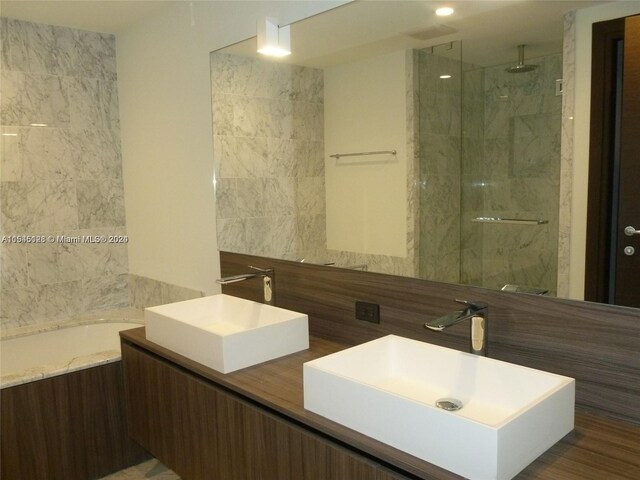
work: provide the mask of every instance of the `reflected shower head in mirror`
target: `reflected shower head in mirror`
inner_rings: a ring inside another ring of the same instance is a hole
[[[509,73],[523,73],[532,71],[539,67],[533,64],[527,65],[524,62],[524,49],[525,45],[523,44],[518,46],[518,64],[514,66],[506,68],[505,71]]]

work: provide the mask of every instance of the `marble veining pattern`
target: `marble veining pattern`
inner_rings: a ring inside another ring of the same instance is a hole
[[[317,221],[325,215],[324,188],[324,139],[323,72],[319,70],[218,53],[211,53],[211,73],[218,240],[219,249],[296,260],[308,257],[325,257],[326,239],[324,222]]]
[[[335,263],[342,266],[367,265],[368,270],[411,276],[417,270],[418,192],[416,178],[418,170],[417,161],[418,109],[416,104],[418,83],[414,62],[415,52],[409,49],[406,56],[407,116],[409,128],[407,135],[407,203],[407,255],[403,257],[364,255],[353,252],[327,251],[324,172],[323,75],[319,70],[216,53],[211,55],[211,73],[217,212],[218,243],[219,249],[316,263]]]
[[[462,282],[497,288],[507,283],[546,288],[555,293],[557,270],[555,254],[558,234],[558,190],[561,182],[560,175],[561,97],[555,95],[555,80],[562,77],[562,54],[529,60],[539,66],[532,72],[514,75],[505,72],[506,64],[481,68],[438,55],[437,47],[433,52],[418,51],[420,122],[419,148],[420,166],[419,178],[420,204],[419,272],[421,277],[458,283]],[[510,218],[539,218],[549,221],[547,225],[539,227],[472,223],[476,216],[490,216]],[[440,73],[461,72],[462,81],[439,79]]]
[[[17,372],[3,375],[0,380],[0,388],[5,388],[71,372],[120,360],[120,351],[116,349],[99,352],[88,355],[75,356],[67,361],[61,363],[40,365]],[[136,325],[143,325],[142,311],[130,308],[125,309],[104,311],[98,318],[86,314],[64,321],[53,322],[45,325],[40,324],[14,328],[3,328],[1,340],[6,340],[79,326],[104,323],[130,323]]]
[[[54,322],[86,312],[128,306],[129,302],[127,243],[72,243],[62,239],[98,235],[126,237],[114,36],[5,18],[0,20],[2,66],[0,90],[0,117],[2,133],[0,151],[0,235],[38,235],[48,239],[46,243],[4,243],[0,246],[2,286],[0,292],[3,307],[0,316],[3,329],[12,326]],[[47,124],[43,128],[32,124]]]
[[[558,266],[557,294],[561,297],[569,297],[569,278],[572,198],[573,184],[574,130],[575,84],[575,46],[576,38],[575,11],[566,14],[564,18],[563,64],[563,96],[562,101],[560,187],[559,201]]]
[[[204,292],[163,282],[139,275],[129,274],[128,279],[128,283],[130,290],[131,304],[134,308],[141,309],[148,307],[188,300],[205,296]]]
[[[537,69],[527,73],[511,74],[505,72],[506,65],[499,65],[483,69],[484,79],[484,145],[482,174],[474,180],[482,184],[483,216],[510,218],[530,218],[547,220],[548,224],[539,226],[486,224],[480,226],[482,238],[482,285],[492,288],[499,288],[508,283],[529,287],[545,288],[555,294],[557,279],[558,197],[560,181],[560,143],[562,97],[555,95],[555,80],[562,77],[562,53],[533,59],[528,62],[538,65]]]
[[[460,213],[461,203],[460,180],[460,167],[462,124],[461,110],[462,106],[462,85],[461,75],[442,81],[440,74],[462,73],[463,65],[461,61],[443,57],[436,47],[433,52],[418,51],[419,97],[419,181],[419,277],[459,283],[460,259]]]

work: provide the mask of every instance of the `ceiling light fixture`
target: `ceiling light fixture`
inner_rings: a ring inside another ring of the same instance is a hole
[[[46,127],[49,125],[45,123],[31,123],[30,126],[35,127]]]
[[[435,12],[437,16],[448,16],[453,14],[454,13],[454,9],[450,7],[440,7],[442,8],[438,8]]]
[[[290,26],[279,27],[276,18],[267,17],[258,20],[257,25],[257,52],[266,55],[278,57],[283,57],[291,54],[290,39]]]
[[[440,79],[448,79],[452,78],[452,76],[448,74],[444,74],[439,76]]]

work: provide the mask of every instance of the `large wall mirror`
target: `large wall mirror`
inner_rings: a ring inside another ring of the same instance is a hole
[[[571,190],[571,176],[562,174],[563,162],[570,162],[571,151],[562,151],[563,93],[570,87],[563,71],[563,41],[567,13],[602,2],[460,2],[452,17],[436,17],[433,2],[403,1],[351,3],[291,25],[292,56],[273,60],[256,53],[256,38],[211,53],[211,71],[218,238],[219,250],[494,288],[564,296],[568,254],[562,242],[569,226],[561,192]]]

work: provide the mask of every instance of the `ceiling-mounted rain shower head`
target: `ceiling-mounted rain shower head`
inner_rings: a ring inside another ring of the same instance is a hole
[[[525,45],[518,45],[518,64],[514,66],[506,68],[505,71],[509,73],[520,73],[529,72],[535,70],[539,66],[534,64],[526,65],[524,62],[524,49]]]

